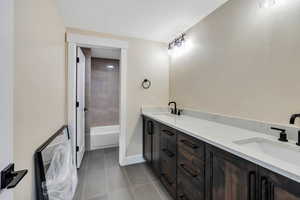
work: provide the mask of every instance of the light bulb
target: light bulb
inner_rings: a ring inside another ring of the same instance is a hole
[[[110,70],[114,69],[114,66],[112,65],[107,65],[106,68]]]
[[[260,0],[260,7],[263,8],[269,8],[273,7],[276,3],[276,0]]]

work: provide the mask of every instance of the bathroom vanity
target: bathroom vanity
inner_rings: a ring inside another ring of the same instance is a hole
[[[293,166],[283,162],[279,163],[279,159],[272,160],[272,156],[260,152],[260,146],[254,147],[246,146],[253,143],[257,145],[264,144],[264,140],[277,143],[276,139],[269,136],[251,131],[230,126],[193,117],[172,116],[171,114],[158,115],[149,113],[143,113],[143,154],[147,163],[151,168],[173,198],[179,200],[200,200],[204,199],[209,200],[300,200],[299,167]],[[255,143],[251,140],[257,140]]]

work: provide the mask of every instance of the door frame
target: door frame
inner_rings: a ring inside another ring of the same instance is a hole
[[[68,96],[67,100],[68,106],[68,124],[71,138],[73,146],[73,152],[76,157],[76,63],[76,48],[79,47],[94,48],[105,47],[116,48],[121,50],[120,66],[120,110],[119,117],[120,125],[119,148],[119,163],[122,167],[127,164],[126,159],[127,139],[126,124],[127,118],[126,99],[127,99],[126,95],[127,85],[126,87],[127,79],[127,58],[128,42],[126,41],[104,38],[83,35],[79,34],[71,33],[66,34],[67,47],[68,89]]]
[[[84,143],[84,147],[82,150],[84,152],[79,152],[81,151],[81,144],[78,145],[78,137],[77,133],[75,138],[76,144],[76,162],[77,168],[80,168],[85,152],[86,148],[85,141],[86,136],[85,129],[85,110],[84,112],[85,104],[85,69],[86,65],[85,56],[81,47],[77,47],[76,49],[77,53],[77,57],[79,57],[80,61],[79,60],[76,64],[76,102],[79,102],[79,106],[77,107],[76,108],[76,132],[80,130],[81,127],[81,131],[83,130],[83,138],[81,138],[82,136],[79,137],[82,139]],[[80,83],[78,79],[81,75],[79,75],[79,69],[78,65],[81,63],[81,58],[79,55],[79,51],[80,51],[83,57],[84,63],[84,71],[82,75],[84,80]],[[78,113],[79,115],[83,114],[83,119],[81,119],[84,124],[79,126],[78,125],[78,120],[79,118]],[[79,88],[82,87],[84,88],[84,93],[82,94],[83,99],[80,99],[79,91],[82,92]],[[78,160],[78,154],[81,155],[79,154],[82,153],[82,157],[80,156],[80,160],[79,162]],[[83,107],[83,110],[81,110],[82,113],[81,114],[79,109]],[[77,146],[79,147],[79,151],[77,151]],[[82,100],[83,100],[83,102],[79,101]],[[83,85],[81,84],[82,82],[83,84]]]

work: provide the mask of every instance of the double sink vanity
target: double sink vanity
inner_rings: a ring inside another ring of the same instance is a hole
[[[294,200],[300,200],[300,148],[292,142],[284,142],[278,141],[278,137],[272,135],[221,123],[186,114],[179,116],[165,112],[155,112],[147,110],[142,112],[143,118],[143,155],[147,163],[161,181],[169,193],[174,199],[181,200]]]

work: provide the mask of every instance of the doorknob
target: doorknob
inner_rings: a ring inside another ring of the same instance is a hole
[[[14,164],[12,163],[13,164],[9,164],[6,168],[1,171],[1,185],[0,189],[10,189],[16,187],[18,184],[24,177],[27,174],[28,170],[26,170],[14,171]]]
[[[84,108],[84,112],[87,112],[89,110],[86,108]]]

